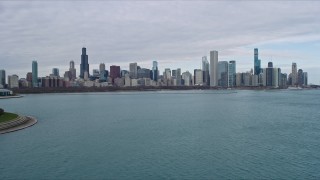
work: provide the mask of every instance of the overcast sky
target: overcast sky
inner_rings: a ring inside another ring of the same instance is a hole
[[[61,76],[68,69],[69,61],[74,59],[79,74],[81,47],[86,46],[89,57],[90,71],[98,69],[99,63],[104,62],[107,68],[111,65],[120,65],[122,69],[128,69],[129,62],[136,62],[142,67],[151,68],[153,60],[157,60],[161,71],[168,67],[172,69],[180,68],[185,71],[201,67],[201,57],[207,55],[209,60],[209,50],[219,50],[219,61],[226,60],[237,60],[237,72],[249,71],[253,66],[253,48],[259,48],[259,55],[262,62],[262,68],[266,67],[268,62],[272,61],[275,67],[279,67],[288,74],[291,70],[291,63],[296,62],[298,67],[309,73],[309,83],[320,84],[320,1],[243,1],[239,2],[233,1],[115,1],[104,2],[98,1],[63,1],[57,2],[49,1],[45,2],[37,1],[18,1],[14,2],[2,1],[0,5],[0,69],[5,69],[8,75],[17,74],[21,77],[25,77],[26,73],[31,71],[31,63],[34,59],[38,61],[39,76],[49,75],[53,67],[59,67]]]

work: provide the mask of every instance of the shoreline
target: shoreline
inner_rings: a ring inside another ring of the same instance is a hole
[[[116,87],[110,86],[112,87],[81,87],[59,88],[35,88],[15,89],[11,89],[17,94],[37,94],[58,93],[75,93],[96,92],[116,92],[149,91],[156,91],[171,90],[175,91],[188,90],[288,90],[288,88],[278,88],[256,87],[247,87],[225,88],[219,87],[197,86],[154,86],[132,87]],[[317,89],[318,88],[309,87],[308,88],[298,89],[301,90]],[[16,98],[21,97],[23,96],[17,96],[18,97]],[[12,98],[14,97],[10,97],[8,98]]]
[[[18,125],[14,126],[4,129],[0,130],[0,134],[4,134],[12,132],[17,131],[30,127],[34,125],[38,122],[37,119],[31,116],[20,116],[16,119],[15,120],[8,122],[11,123],[15,123],[14,121],[20,120],[19,119],[19,117],[22,118],[26,118],[26,121],[20,124],[20,122]],[[5,124],[7,123],[2,123],[4,124],[0,124],[1,125]]]
[[[24,96],[20,95],[17,95],[13,96],[0,96],[0,99],[4,99],[17,98],[21,98]]]

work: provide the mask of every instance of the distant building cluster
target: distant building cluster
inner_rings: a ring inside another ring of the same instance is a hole
[[[182,72],[180,68],[176,69],[165,68],[162,73],[158,70],[158,61],[153,61],[151,69],[141,67],[135,62],[130,63],[128,70],[121,69],[121,66],[113,65],[107,71],[105,64],[101,63],[98,69],[93,69],[92,74],[89,73],[89,60],[85,46],[82,50],[80,66],[80,73],[78,78],[74,60],[70,62],[70,68],[61,76],[58,68],[53,68],[51,74],[45,77],[38,77],[38,61],[32,61],[32,72],[28,72],[25,78],[20,78],[16,75],[9,75],[7,83],[5,70],[0,70],[0,88],[45,88],[90,87],[102,87],[111,86],[124,87],[147,86],[204,86],[230,88],[239,87],[251,87],[260,86],[272,88],[286,88],[289,86],[300,87],[304,87],[308,85],[308,74],[301,69],[297,70],[297,63],[292,63],[292,71],[289,75],[282,73],[280,68],[274,67],[272,62],[269,62],[267,67],[261,69],[261,61],[259,58],[259,53],[257,48],[254,49],[254,68],[247,72],[236,72],[236,60],[224,61],[218,61],[218,51],[211,51],[209,61],[206,56],[202,56],[202,69],[194,69],[193,75],[190,71]]]

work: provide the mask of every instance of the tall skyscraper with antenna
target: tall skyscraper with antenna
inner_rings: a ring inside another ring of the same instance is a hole
[[[261,60],[259,59],[258,52],[258,48],[255,48],[254,51],[254,75],[259,75],[261,71]]]
[[[80,78],[84,79],[82,78],[84,78],[84,73],[87,72],[89,77],[89,70],[88,55],[86,53],[86,49],[84,46],[82,49],[81,61],[80,68]]]

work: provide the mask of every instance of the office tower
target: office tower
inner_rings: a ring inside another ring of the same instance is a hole
[[[304,76],[303,72],[304,73],[302,69],[299,69],[298,72],[298,78],[297,82],[299,86],[303,86],[304,84],[304,79],[303,74]]]
[[[203,56],[202,59],[202,63],[203,79],[203,84],[206,85],[210,85],[210,78],[209,67],[209,63],[207,59],[207,56]]]
[[[229,60],[228,69],[228,87],[234,87],[236,84],[236,62],[235,60],[231,60],[230,62]]]
[[[5,70],[0,70],[0,88],[4,88],[6,84],[6,75]]]
[[[89,70],[88,55],[86,53],[86,49],[84,46],[82,49],[81,59],[80,70],[80,78],[84,79],[82,78],[84,78],[84,73],[86,72],[88,73],[88,77],[89,75],[90,77]]]
[[[127,70],[121,70],[120,73],[120,77],[125,77],[127,73],[129,76],[130,77],[129,71]]]
[[[104,63],[100,63],[99,68],[99,72],[100,74],[104,72],[105,70],[105,64]]]
[[[69,70],[71,75],[71,79],[70,80],[72,81],[76,79],[76,72],[75,65],[74,61],[70,61],[70,65]]]
[[[129,74],[126,74],[122,77],[124,77],[124,82],[125,80],[124,86],[128,86],[127,87],[131,86],[131,80]]]
[[[171,79],[171,72],[170,68],[165,68],[164,74],[164,78],[168,80]]]
[[[292,84],[290,84],[294,86],[297,85],[298,81],[297,83],[298,76],[297,71],[297,64],[296,63],[292,63],[292,74],[291,72]]]
[[[282,73],[278,75],[280,76],[279,79],[280,79],[279,84],[280,88],[286,88],[287,86],[287,79],[288,81],[287,74],[286,73]]]
[[[181,86],[182,85],[181,81],[182,79],[181,74],[181,70],[179,67],[176,71],[176,84],[177,86]]]
[[[99,69],[93,69],[92,74],[93,77],[98,78],[100,77],[100,73]]]
[[[105,68],[105,64],[104,63],[100,63],[99,68],[99,76],[100,74],[99,80],[102,81],[106,81],[107,79],[107,73]]]
[[[90,80],[89,79],[89,73],[90,72],[86,71],[84,73],[84,78],[82,78],[86,81]]]
[[[158,62],[157,61],[153,61],[152,74],[152,80],[156,81],[157,83],[158,79],[158,75],[159,73],[158,70]]]
[[[214,51],[216,50],[210,52],[210,86],[213,87],[217,86],[218,84],[218,78],[217,80],[218,76],[218,51]]]
[[[274,71],[273,70],[273,65],[271,61],[270,63],[269,61],[268,66],[265,70],[264,72],[266,73],[265,75],[266,79],[265,80],[266,86],[267,86],[271,87],[273,84],[273,75]]]
[[[130,78],[135,79],[137,79],[138,69],[137,63],[131,63],[130,62],[129,67]]]
[[[26,79],[30,84],[32,81],[32,72],[28,72],[26,75]]]
[[[261,60],[259,59],[258,52],[258,48],[255,48],[254,51],[254,75],[259,75],[261,71]]]
[[[192,86],[192,76],[190,72],[189,71],[185,71],[187,72],[182,73],[182,79],[183,83],[182,84],[186,86]]]
[[[245,86],[251,86],[252,80],[252,73],[250,71],[246,71],[248,72],[242,73],[242,81],[243,81],[242,85]]]
[[[243,85],[242,80],[242,73],[236,73],[236,86],[239,87]]]
[[[37,61],[33,61],[32,64],[32,87],[38,87],[38,65]]]
[[[218,64],[218,86],[225,87],[229,86],[228,85],[228,64],[230,64],[226,61],[219,61]]]
[[[8,87],[11,88],[19,88],[19,77],[16,75],[10,75],[12,76],[8,76]]]
[[[273,68],[273,75],[272,79],[273,77],[272,83],[272,87],[277,88],[279,87],[280,76],[281,74],[281,69],[279,68]]]
[[[113,79],[120,77],[120,66],[117,66],[113,65],[111,66],[110,67],[110,77]]]
[[[52,75],[57,77],[61,77],[59,75],[59,69],[57,68],[53,68],[52,71]]]
[[[194,85],[203,85],[203,73],[201,69],[195,69],[194,72]]]
[[[150,78],[151,70],[146,68],[142,68],[138,70],[137,74],[137,78]]]
[[[70,81],[72,78],[71,72],[69,71],[65,71],[64,76],[63,76],[65,81]]]
[[[307,72],[303,72],[303,82],[304,86],[308,86],[308,73]]]
[[[176,78],[177,74],[177,70],[172,70],[172,78]]]

